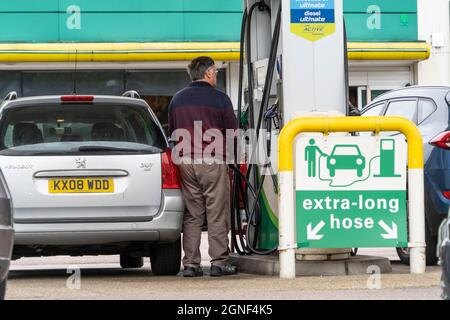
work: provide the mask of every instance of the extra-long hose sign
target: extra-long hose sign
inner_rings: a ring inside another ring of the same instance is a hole
[[[406,143],[404,138],[383,137],[302,137],[298,139],[296,160],[297,164],[296,181],[297,227],[298,246],[314,248],[388,247],[407,246],[406,191]]]
[[[335,32],[335,4],[334,0],[291,0],[291,32],[301,37],[314,42],[332,34]]]

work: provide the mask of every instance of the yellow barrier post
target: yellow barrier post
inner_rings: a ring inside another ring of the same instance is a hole
[[[408,143],[409,219],[409,240],[411,273],[424,273],[426,268],[425,255],[425,230],[424,197],[423,145],[421,133],[413,122],[401,117],[327,117],[323,118],[298,118],[288,123],[282,130],[279,137],[279,152],[278,156],[279,164],[279,246],[280,278],[295,278],[295,251],[296,247],[294,181],[294,173],[293,152],[295,139],[299,134],[318,132],[324,133],[335,132],[364,132],[399,131],[405,135]]]

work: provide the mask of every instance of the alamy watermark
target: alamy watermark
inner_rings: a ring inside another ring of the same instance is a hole
[[[80,290],[81,288],[81,268],[78,266],[69,266],[67,269],[66,273],[71,275],[67,278],[66,285],[67,289],[72,290]]]
[[[368,289],[373,290],[380,290],[382,287],[381,272],[381,268],[376,265],[372,265],[367,268],[367,274],[371,274],[370,275],[367,281],[367,285]]]
[[[67,13],[69,16],[66,21],[66,26],[68,30],[81,30],[81,8],[77,5],[69,5],[67,9]]]
[[[203,125],[202,121],[195,121],[193,131],[185,129],[177,129],[172,133],[171,138],[175,144],[172,151],[172,158],[175,165],[185,164],[254,164],[262,166],[269,165],[271,152],[277,152],[271,150],[272,139],[278,139],[271,133],[264,129],[257,130],[255,129],[244,130],[240,129],[228,129],[224,130],[212,129],[203,130]]]

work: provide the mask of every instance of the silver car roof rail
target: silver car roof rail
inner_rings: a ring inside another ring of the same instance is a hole
[[[127,97],[138,99],[142,99],[141,98],[138,92],[134,90],[129,90],[122,94],[122,96]]]
[[[3,101],[7,101],[16,100],[18,97],[18,95],[16,91],[12,91],[8,93],[3,100]]]

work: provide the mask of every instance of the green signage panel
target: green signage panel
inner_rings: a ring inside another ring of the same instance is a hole
[[[225,1],[217,0],[133,0],[128,1],[118,0],[47,0],[33,1],[23,0],[12,0],[0,2],[0,26],[9,31],[0,34],[0,42],[142,42],[189,42],[193,41],[206,42],[233,42],[239,40],[240,29],[242,16],[242,0],[229,0]]]
[[[344,12],[349,13],[351,12],[356,13],[366,13],[368,10],[368,8],[376,6],[379,7],[382,13],[417,13],[417,0],[344,0]]]
[[[243,9],[243,0],[225,0],[227,1],[221,0],[188,0],[184,2],[184,11],[197,11],[231,12],[235,12],[237,11],[242,13]]]
[[[201,41],[234,41],[236,33],[236,27],[237,25],[239,30],[243,18],[240,14],[228,13],[216,13],[212,14],[198,13],[186,13],[184,21],[184,31],[186,35],[185,41],[190,41],[190,39],[201,39]],[[215,25],[220,30],[214,30],[214,28],[206,27],[204,26],[212,26]],[[218,26],[217,21],[221,21]]]
[[[8,1],[0,1],[0,26],[9,31],[0,34],[0,42],[119,42],[198,41],[213,42],[217,41],[234,42],[239,41],[243,4],[243,0],[128,0],[41,0],[37,1],[25,0],[12,0]],[[348,41],[418,41],[417,0],[344,0],[344,9],[347,26]],[[324,16],[325,21],[332,21],[332,16]]]
[[[36,1],[30,0],[11,0],[7,1],[0,1],[0,12],[14,13],[27,12],[57,12],[59,7],[58,4],[59,0],[40,0]]]
[[[45,13],[0,13],[0,29],[9,31],[0,33],[0,42],[56,42],[59,38],[59,18],[57,14]]]
[[[418,28],[417,5],[417,0],[399,0],[395,1],[389,0],[344,0],[344,9],[347,28],[347,33],[349,41],[373,41],[382,42],[397,41],[401,42],[410,41],[418,41]]]
[[[74,5],[78,6],[83,12],[98,12],[102,13],[109,12],[182,12],[185,0],[172,0],[168,1],[154,0],[134,0],[130,1],[116,0],[59,0],[59,12],[66,12],[67,8]]]
[[[59,0],[59,12],[65,12],[66,8],[72,5],[76,5],[86,12],[170,12],[237,12],[241,13],[243,9],[243,0],[178,0],[134,0],[130,1],[118,0]]]
[[[416,14],[401,14],[397,13],[389,14],[351,14],[345,14],[346,23],[348,27],[347,30],[347,35],[350,41],[377,41],[382,42],[397,41],[401,42],[414,41],[418,41],[418,22]]]
[[[343,248],[362,247],[407,247],[406,220],[406,191],[388,190],[381,191],[338,191],[331,193],[327,191],[297,191],[297,209],[302,211],[302,218],[297,226],[297,234],[301,235],[299,247]],[[321,241],[317,246],[315,241]]]
[[[314,248],[406,247],[408,243],[407,232],[406,177],[406,159],[407,149],[405,139],[386,137],[303,137],[298,140],[296,148],[296,189],[297,241],[299,247]]]
[[[124,42],[129,41],[134,42],[138,42],[144,39],[150,39],[155,42],[178,41],[186,41],[183,37],[184,21],[184,17],[183,13],[113,13],[106,14],[100,13],[85,13],[80,16],[79,28],[78,28],[76,19],[68,21],[66,15],[60,15],[60,30],[59,38],[65,41],[76,42]]]

